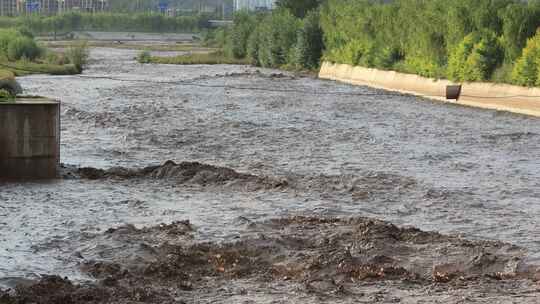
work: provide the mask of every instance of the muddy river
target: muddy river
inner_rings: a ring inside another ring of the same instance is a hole
[[[98,238],[108,229],[127,226],[140,228],[189,219],[198,240],[220,243],[237,240],[249,224],[292,216],[337,217],[368,217],[388,221],[401,227],[410,226],[474,240],[493,240],[511,243],[527,250],[527,262],[536,263],[540,260],[540,121],[536,118],[438,103],[411,96],[390,94],[374,89],[291,75],[281,71],[242,66],[217,65],[211,66],[140,65],[134,59],[138,51],[104,48],[91,49],[91,63],[82,76],[31,76],[19,78],[25,93],[57,98],[62,101],[62,160],[65,179],[43,183],[5,183],[0,185],[0,283],[9,287],[23,279],[35,279],[44,274],[58,274],[76,281],[88,279],[90,275],[80,270],[81,260],[107,258],[116,247],[112,240]],[[143,168],[169,162],[198,162],[234,172],[233,183],[221,175],[206,174],[181,183],[160,173],[141,173]],[[124,171],[139,172],[126,178]],[[234,174],[247,174],[254,179],[239,177]],[[88,168],[82,174],[78,167]]]

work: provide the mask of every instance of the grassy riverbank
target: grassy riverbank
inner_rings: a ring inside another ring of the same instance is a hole
[[[147,42],[140,43],[134,42],[101,41],[97,40],[84,41],[88,47],[100,47],[107,48],[126,49],[146,51],[168,51],[172,52],[176,51],[181,52],[208,52],[217,51],[217,48],[209,47],[204,46],[198,43],[172,43],[168,44],[162,43],[157,43],[151,44]],[[76,44],[82,42],[75,40],[69,40],[65,41],[39,41],[39,45],[50,48],[69,48]]]
[[[24,30],[18,29],[0,29],[0,68],[11,71],[16,75],[41,74],[48,74],[61,75],[81,73],[88,57],[86,44],[81,44],[73,45],[64,52],[55,52],[38,45],[32,34]]]
[[[138,61],[141,63],[172,64],[184,65],[205,64],[233,64],[246,65],[251,63],[248,59],[239,59],[229,56],[225,54],[221,51],[216,51],[214,52],[192,53],[184,55],[174,56],[164,57],[166,56],[151,56],[149,52],[145,52],[141,53],[138,57]]]
[[[73,64],[56,64],[40,62],[20,61],[11,62],[9,61],[0,61],[0,67],[6,70],[13,72],[17,76],[21,76],[33,74],[39,74],[62,75],[70,75],[79,74],[82,72]]]

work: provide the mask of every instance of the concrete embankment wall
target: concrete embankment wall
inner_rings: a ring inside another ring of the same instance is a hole
[[[357,85],[364,85],[387,90],[417,95],[436,100],[446,101],[446,85],[456,84],[446,80],[437,80],[416,75],[400,73],[393,71],[386,71],[342,64],[334,64],[324,61],[319,74],[319,78],[334,80]],[[461,97],[458,101],[447,101],[457,104],[468,106],[505,111],[540,117],[540,88],[530,88],[501,84],[473,82],[475,83],[463,83]]]

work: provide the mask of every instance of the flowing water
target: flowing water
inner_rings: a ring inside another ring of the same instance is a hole
[[[202,239],[215,240],[234,239],[245,220],[262,220],[291,215],[368,216],[428,230],[464,235],[468,238],[501,240],[527,248],[531,259],[540,259],[540,121],[536,118],[438,103],[411,96],[390,94],[377,90],[286,74],[279,71],[242,66],[219,65],[207,66],[140,65],[133,59],[138,51],[103,48],[91,50],[91,64],[82,76],[21,76],[20,81],[28,94],[59,98],[62,102],[62,162],[67,165],[108,169],[113,167],[138,168],[173,161],[194,161],[233,169],[239,172],[293,181],[300,186],[294,189],[246,190],[195,184],[178,184],[170,180],[149,178],[93,180],[74,178],[42,183],[0,183],[0,276],[7,285],[13,277],[33,278],[46,273],[65,275],[73,279],[84,278],[77,269],[76,253],[99,245],[88,241],[87,237],[124,224],[143,226],[188,219],[195,225]]]

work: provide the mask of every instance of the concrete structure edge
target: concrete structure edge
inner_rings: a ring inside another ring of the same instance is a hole
[[[485,83],[463,83],[462,96],[458,101],[445,99],[446,85],[456,84],[450,81],[428,78],[416,75],[368,68],[343,64],[335,64],[328,62],[322,63],[318,78],[338,81],[355,85],[363,85],[375,88],[423,97],[434,100],[467,106],[502,111],[540,117],[540,88],[530,88],[503,84]]]

